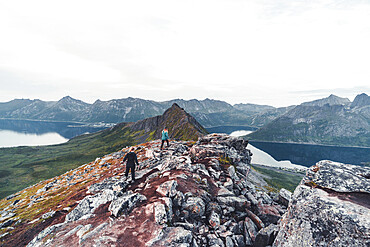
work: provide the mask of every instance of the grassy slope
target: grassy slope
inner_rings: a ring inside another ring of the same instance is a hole
[[[4,148],[0,148],[0,198],[7,196],[28,186],[63,173],[78,166],[91,161],[100,156],[117,151],[126,146],[137,144],[137,137],[140,133],[130,132],[129,128],[124,125],[119,125],[110,130],[105,130],[95,133],[77,137],[63,144],[47,146]]]
[[[264,168],[258,167],[252,165],[252,168],[258,172],[265,175],[269,176],[271,178],[265,178],[265,181],[271,186],[279,189],[284,188],[292,192],[294,192],[294,191],[297,186],[301,181],[304,175],[299,173],[295,174],[295,175],[287,173],[283,171],[279,172],[273,169]]]

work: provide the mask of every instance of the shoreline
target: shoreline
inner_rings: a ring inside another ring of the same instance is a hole
[[[335,147],[352,148],[359,148],[370,149],[370,147],[360,146],[342,146],[334,145],[324,144],[314,143],[296,142],[288,142],[270,141],[253,140],[249,140],[248,139],[249,143],[256,142],[268,143],[285,144],[290,144],[305,145],[318,146],[331,147]],[[243,136],[243,138],[246,138],[248,136]]]

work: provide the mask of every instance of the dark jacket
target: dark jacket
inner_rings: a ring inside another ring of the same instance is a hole
[[[127,166],[135,166],[135,164],[139,165],[137,158],[137,156],[134,152],[131,152],[127,153],[123,160],[123,164],[127,159]]]

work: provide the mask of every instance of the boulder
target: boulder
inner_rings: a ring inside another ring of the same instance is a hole
[[[273,246],[370,246],[370,208],[369,204],[370,200],[370,182],[369,180],[370,168],[347,165],[329,161],[321,161],[308,170],[300,185],[296,189],[289,204],[288,211],[283,217],[280,223],[280,230],[274,242]]]
[[[186,246],[191,247],[193,240],[192,232],[181,227],[165,227],[167,228],[163,228],[159,235],[157,237],[146,243],[146,246],[158,247],[163,246],[163,247],[182,246]]]
[[[234,247],[235,246],[233,241],[231,237],[229,237],[229,236],[225,238],[225,246],[228,247]]]
[[[279,198],[279,202],[285,206],[287,207],[289,203],[289,202],[291,199],[292,193],[289,191],[283,188],[281,189],[280,189],[278,197]]]
[[[236,173],[235,167],[231,165],[228,169],[229,176],[231,177],[233,181],[238,181],[239,179]]]
[[[234,235],[230,238],[232,238],[235,246],[238,247],[244,247],[246,246],[245,242],[244,237],[243,235]]]
[[[257,200],[252,193],[248,192],[245,194],[245,197],[250,201],[253,206],[254,204],[254,206],[258,204],[258,201]]]
[[[221,205],[224,205],[232,207],[238,209],[242,209],[246,208],[249,204],[248,200],[242,197],[230,196],[219,196],[218,195],[217,200]]]
[[[113,190],[105,190],[101,193],[99,193],[95,195],[90,195],[85,197],[65,218],[66,222],[76,221],[86,215],[92,214],[99,206],[115,199],[116,197]]]
[[[101,182],[92,184],[89,188],[89,192],[94,194],[102,191],[107,189],[117,191],[122,191],[126,189],[128,185],[128,184],[126,181],[117,179],[113,177],[110,177],[105,179]]]
[[[154,205],[154,214],[156,223],[161,225],[167,223],[168,220],[165,205],[159,202],[155,202]]]
[[[217,229],[220,225],[220,216],[214,211],[213,210],[209,217],[208,222],[211,227],[215,229]]]
[[[370,176],[370,168],[346,164],[325,160],[319,162],[314,166],[307,170],[307,174],[303,180],[306,184],[328,189],[338,192],[357,192],[370,193],[370,184],[369,180]]]
[[[244,223],[244,234],[246,237],[246,239],[248,235],[250,239],[254,242],[255,239],[257,234],[257,228],[256,226],[250,218],[246,217]]]
[[[196,218],[203,216],[205,212],[206,206],[204,202],[201,198],[197,197],[189,197],[186,201],[184,207],[184,209],[188,211],[189,212],[191,217]]]
[[[109,210],[113,216],[117,217],[122,213],[126,214],[130,213],[132,209],[136,206],[136,204],[147,199],[146,198],[145,196],[140,194],[141,193],[133,193],[130,191],[125,193],[122,197],[120,197],[112,202],[109,207]]]
[[[254,242],[254,246],[259,247],[263,247],[272,245],[275,239],[279,229],[278,230],[278,226],[273,224],[270,224],[270,225],[264,228],[263,228],[258,232]]]
[[[159,186],[156,191],[161,195],[167,197],[174,197],[176,195],[177,191],[176,189],[178,185],[176,180],[170,180],[165,182],[160,185]]]
[[[234,193],[224,187],[221,187],[218,192],[217,195],[218,196],[225,196],[223,197],[228,196],[234,196]]]
[[[219,238],[214,234],[208,234],[207,237],[208,242],[208,246],[219,247],[225,247],[225,246],[222,240]]]

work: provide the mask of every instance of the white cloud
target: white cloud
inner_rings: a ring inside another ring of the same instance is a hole
[[[7,89],[7,94],[0,93],[0,102],[16,97],[37,97],[37,91],[41,92],[38,98],[54,100],[68,94],[90,102],[98,98],[105,99],[128,97],[140,97],[158,100],[174,98],[215,98],[225,100],[231,103],[248,102],[277,105],[299,104],[303,100],[292,91],[311,91],[317,89],[328,91],[340,88],[366,87],[370,78],[370,72],[367,67],[370,61],[370,4],[366,1],[283,1],[279,0],[187,1],[0,1],[0,70],[11,74],[34,87],[35,92]],[[0,71],[0,85],[6,88],[5,78]],[[46,94],[42,87],[50,88],[50,84],[57,89]],[[306,96],[313,98],[316,94]]]

